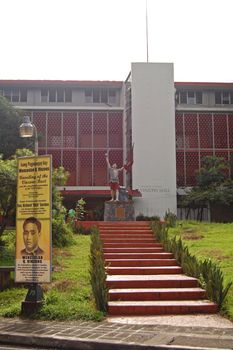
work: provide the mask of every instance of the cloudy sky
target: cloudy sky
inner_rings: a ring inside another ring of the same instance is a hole
[[[0,0],[0,31],[1,35],[0,66],[0,79],[51,79],[74,80],[124,80],[130,72],[130,62],[143,62],[147,61],[146,40],[146,0]],[[147,0],[148,16],[148,26],[149,62],[174,62],[175,81],[207,81],[226,82],[233,81],[233,57],[232,28],[233,0]]]

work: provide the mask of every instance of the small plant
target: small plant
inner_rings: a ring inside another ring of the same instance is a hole
[[[76,216],[77,220],[81,221],[84,220],[85,215],[86,211],[85,209],[86,201],[82,198],[80,199],[79,199],[76,205]]]
[[[177,218],[176,214],[172,213],[168,208],[168,211],[165,212],[164,220],[165,220],[169,228],[170,227],[174,227],[176,226]]]
[[[219,311],[222,307],[225,299],[230,288],[233,282],[229,282],[224,288],[224,280],[222,272],[219,266],[214,263],[209,259],[205,259],[200,265],[201,269],[201,275],[202,275],[206,291],[209,298],[218,304]]]
[[[63,247],[71,245],[74,243],[73,234],[71,229],[69,225],[67,223],[66,225],[62,216],[58,216],[55,218],[53,218],[52,223],[52,238],[53,246],[58,247]]]
[[[90,280],[92,287],[93,294],[95,299],[96,306],[99,311],[106,312],[107,310],[108,293],[108,289],[106,283],[106,275],[103,256],[102,243],[100,238],[99,231],[97,227],[93,227],[91,236],[90,259]]]

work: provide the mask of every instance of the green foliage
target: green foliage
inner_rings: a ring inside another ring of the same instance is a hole
[[[14,159],[8,160],[4,160],[0,158],[0,181],[1,185],[0,188],[0,206],[2,219],[2,223],[0,229],[0,246],[1,244],[1,237],[7,224],[7,220],[8,220],[10,216],[14,216],[15,215],[16,189],[16,163]]]
[[[201,276],[203,277],[204,285],[205,288],[207,292],[208,297],[212,300],[216,302],[218,305],[219,309],[221,309],[223,305],[223,303],[232,284],[232,282],[227,283],[227,284],[224,289],[224,280],[222,272],[219,266],[218,266],[209,259],[207,259],[200,263],[201,271]]]
[[[17,150],[15,155],[10,159],[4,160],[0,155],[0,184],[1,182],[0,191],[0,205],[2,220],[0,227],[0,246],[2,243],[1,237],[9,221],[13,221],[15,217],[16,207],[17,180],[17,157],[22,156],[32,155],[31,151],[24,149],[20,149],[22,150]]]
[[[26,141],[19,136],[19,126],[22,121],[20,115],[20,111],[15,109],[8,101],[7,99],[0,94],[0,154],[2,154],[4,159],[8,159],[15,153],[17,148],[21,148],[25,146]]]
[[[69,225],[65,223],[64,217],[61,215],[57,215],[56,217],[52,219],[52,238],[53,246],[56,247],[65,247],[74,244],[74,241],[73,232]]]
[[[70,174],[68,173],[70,172],[66,171],[64,167],[60,166],[60,167],[53,169],[52,177],[52,181],[54,186],[64,186],[66,184]]]
[[[84,217],[86,212],[85,208],[86,202],[82,197],[81,199],[79,199],[76,205],[76,217],[78,221],[80,221],[84,220]]]
[[[107,311],[108,291],[106,283],[106,275],[103,256],[102,243],[100,237],[98,228],[94,227],[92,230],[91,238],[90,257],[90,279],[97,309],[100,311],[105,312]]]
[[[15,263],[15,230],[5,230],[2,236],[2,242],[3,244],[4,245],[0,246],[0,266],[13,266]]]
[[[4,160],[0,155],[0,184],[1,182],[0,191],[0,207],[1,211],[2,221],[0,228],[0,246],[2,243],[1,237],[9,221],[12,223],[14,221],[16,209],[16,204],[17,182],[17,158],[25,156],[31,156],[32,152],[26,149],[20,149],[22,150],[17,150],[15,155],[10,159]]]
[[[169,210],[165,212],[164,220],[165,220],[169,228],[170,227],[175,227],[176,225],[177,218],[176,214],[173,213]]]
[[[166,223],[153,223],[152,226],[153,231],[157,238],[164,246],[165,250],[173,253],[175,258],[177,262],[182,268],[185,274],[194,277],[198,279],[200,284],[206,291],[207,297],[215,302],[218,306],[219,310],[224,307],[224,302],[227,296],[229,290],[232,285],[232,282],[229,282],[225,285],[222,271],[218,265],[210,260],[210,259],[202,261],[198,260],[195,256],[191,255],[187,246],[182,241],[181,237],[177,239],[176,236],[170,238],[168,234],[168,227]]]
[[[209,156],[207,156],[202,158],[202,166],[197,176],[197,183],[199,187],[204,188],[211,186],[215,186],[220,184],[221,183],[226,179],[226,175],[224,171],[228,167],[223,157]]]
[[[208,156],[202,158],[203,165],[198,174],[197,175],[197,186],[192,188],[192,190],[185,196],[181,199],[180,204],[182,207],[195,208],[203,208],[210,204],[219,203],[217,204],[231,205],[233,202],[233,181],[229,179],[226,179],[226,171],[231,165],[231,163],[227,164],[223,158],[214,156]]]

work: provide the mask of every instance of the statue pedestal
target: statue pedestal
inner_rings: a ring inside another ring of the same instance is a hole
[[[135,219],[134,212],[134,208],[133,201],[106,201],[105,203],[104,216],[104,221],[134,221]]]

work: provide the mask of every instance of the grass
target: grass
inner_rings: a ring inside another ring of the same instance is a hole
[[[225,283],[233,281],[233,224],[202,223],[194,221],[184,221],[178,222],[177,227],[169,229],[169,235],[174,236],[181,237],[182,239],[188,247],[191,254],[196,256],[198,259],[202,260],[210,258],[220,266],[224,276],[224,281]],[[233,285],[229,291],[226,305],[228,314],[231,319],[233,319]]]
[[[0,244],[0,266],[14,266],[15,262],[14,260],[15,254],[15,230],[10,229],[6,229],[3,234],[2,240],[4,244],[4,246],[1,246]]]
[[[80,319],[89,320],[94,320],[98,321],[102,319],[104,315],[100,312],[96,310],[89,280],[89,258],[90,236],[84,235],[75,235],[75,245],[62,249],[53,249],[53,265],[54,271],[52,274],[52,283],[41,285],[44,291],[45,299],[42,309],[36,314],[32,316],[37,319],[50,320],[76,320]],[[21,303],[25,298],[28,289],[21,287],[16,287],[0,292],[0,316],[9,317],[20,316]]]

